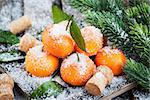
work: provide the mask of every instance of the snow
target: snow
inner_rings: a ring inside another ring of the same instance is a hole
[[[23,7],[22,9],[22,3],[21,5],[22,0],[2,0],[4,1],[0,1],[0,29],[9,30],[9,23],[13,20],[19,18],[21,15],[22,17],[23,9],[22,11]]]
[[[113,54],[119,54],[121,52],[117,49],[110,49],[112,48],[107,46],[102,49],[102,51],[103,49],[105,53],[110,56]]]
[[[63,61],[61,67],[62,65],[64,69],[68,67],[73,67],[70,65],[74,65],[75,68],[76,66],[78,70],[80,75],[83,76],[81,75],[85,75],[87,69],[92,66],[94,65],[95,68],[95,66],[93,61],[89,59],[89,57],[83,54],[79,53],[75,53],[73,54],[72,54]]]
[[[101,29],[96,28],[93,26],[87,26],[83,28],[82,27],[81,32],[85,40],[93,40],[98,41],[98,43],[101,43],[102,42],[103,35],[100,30]],[[101,42],[99,42],[100,40]]]
[[[9,30],[9,24],[12,20],[16,19],[24,14],[24,15],[28,15],[32,18],[33,24],[29,29],[24,32],[26,33],[30,33],[34,36],[39,39],[41,39],[41,35],[39,35],[36,33],[44,29],[44,27],[53,22],[51,18],[51,1],[53,0],[4,0],[0,0],[0,29]],[[25,93],[30,94],[41,84],[49,80],[51,78],[49,77],[40,78],[38,77],[32,76],[27,72],[25,71],[24,64],[23,62],[17,63],[19,62],[11,62],[9,63],[0,63],[0,66],[5,69],[5,70],[21,88]],[[55,80],[64,85],[66,88],[61,94],[56,97],[58,98],[52,97],[48,97],[42,100],[82,100],[98,100],[102,97],[96,96],[92,96],[88,94],[84,88],[85,87],[72,87],[65,83],[61,80],[60,76],[56,76],[53,80]],[[124,76],[113,77],[111,84],[108,85],[104,91],[103,94],[105,96],[119,89],[123,86],[128,83]],[[81,27],[86,26],[88,25],[83,21],[84,17],[83,15],[76,10],[73,9],[69,6],[65,4],[64,8],[68,13],[73,14],[75,19]],[[134,93],[135,98],[136,97],[140,100],[149,100],[150,96],[148,92],[136,90]],[[0,45],[0,51],[4,51],[12,49],[18,49],[18,46],[2,45]],[[24,7],[21,5],[24,4]],[[84,64],[83,62],[81,65]]]
[[[20,86],[22,90],[28,94],[31,94],[33,90],[35,90],[38,86],[44,82],[48,81],[50,78],[48,77],[43,78],[32,76],[28,73],[26,72],[24,67],[24,63],[23,63],[11,62],[13,63],[6,64],[4,63],[0,64],[0,67],[1,65],[4,69],[13,79],[19,86],[19,88]]]
[[[58,43],[62,43],[64,41],[61,41],[60,37],[62,36],[66,36],[70,38],[71,38],[71,36],[68,29],[67,31],[66,28],[68,23],[67,19],[66,21],[63,21],[57,24],[55,24],[48,30],[49,32],[49,36],[50,36],[55,39],[56,39]]]
[[[101,30],[93,26],[85,26],[85,27],[81,29],[81,33],[85,41],[86,49],[87,52],[90,53],[94,53],[95,56],[96,54],[98,51],[98,50],[102,48],[103,44],[103,33],[102,35]],[[90,43],[93,42],[93,45],[96,45],[96,48],[93,50],[89,48],[86,47],[91,44],[87,44]]]
[[[51,10],[52,0],[24,0],[24,15],[28,15],[32,20],[32,27],[28,30],[24,33],[26,33],[26,32],[31,34],[36,37],[37,37],[37,32],[38,32],[44,29],[44,27],[45,27],[49,24],[53,23],[52,18],[51,12],[50,12]],[[41,36],[38,37],[41,38]]]
[[[36,46],[30,49],[29,48],[29,52],[32,52],[33,55],[36,55],[34,57],[38,58],[36,59],[46,56],[46,53],[44,52],[42,52],[43,45],[39,45],[41,46]]]
[[[139,89],[140,90],[135,90],[133,93],[134,97],[135,97],[139,100],[150,100],[150,92],[149,94],[150,91],[149,90],[145,90]]]

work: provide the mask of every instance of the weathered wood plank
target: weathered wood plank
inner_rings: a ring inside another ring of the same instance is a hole
[[[116,97],[134,88],[137,86],[135,82],[130,82],[132,83],[129,83],[119,89],[120,90],[115,91],[109,95],[101,98],[103,100],[111,100],[111,99]]]

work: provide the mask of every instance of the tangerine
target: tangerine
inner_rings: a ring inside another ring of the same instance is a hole
[[[96,56],[95,58],[95,62],[97,66],[103,65],[107,66],[112,70],[114,75],[120,75],[122,72],[122,70],[126,62],[126,58],[122,52],[120,50],[116,49],[112,49],[108,47],[106,47],[100,50],[99,51]]]
[[[44,52],[42,52],[42,46],[37,46],[35,47],[34,47],[30,49],[29,50],[27,53],[26,57],[25,58],[25,66],[26,70],[32,74],[33,75],[42,77],[49,76],[49,75],[53,74],[53,72],[57,69],[59,61],[58,58],[55,57],[51,55],[47,54]]]

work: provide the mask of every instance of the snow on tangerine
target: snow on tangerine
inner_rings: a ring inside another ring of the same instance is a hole
[[[75,43],[74,42],[68,30],[66,30],[66,27],[68,23],[68,21],[65,21],[61,22],[57,24],[47,26],[47,27],[42,34],[42,41],[44,46],[44,50],[49,53],[57,57],[62,58],[66,57],[67,56],[73,52]]]
[[[74,86],[80,86],[85,85],[89,78],[93,75],[96,70],[96,67],[93,61],[87,56],[83,54],[79,53],[74,53],[71,55],[62,62],[60,70],[61,76],[64,81]]]
[[[75,49],[77,52],[83,53],[89,56],[92,56],[97,54],[98,50],[102,48],[103,44],[103,35],[99,29],[94,27],[95,26],[87,26],[81,29],[81,33],[85,41],[86,51],[87,52],[82,51],[76,44]]]
[[[53,72],[57,69],[58,65],[58,58],[55,57],[51,55],[49,55],[44,52],[42,52],[42,46],[38,46],[31,48],[27,53],[27,54],[25,58],[25,66],[26,70],[32,74],[33,75],[43,77],[48,76],[52,74],[53,74]]]
[[[97,66],[103,65],[107,66],[112,70],[114,75],[120,75],[122,72],[122,70],[126,62],[126,58],[125,56],[120,50],[116,49],[112,49],[108,47],[105,47],[100,50],[99,51],[96,56],[95,58],[95,62]]]

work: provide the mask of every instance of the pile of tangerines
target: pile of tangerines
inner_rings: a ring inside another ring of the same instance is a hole
[[[81,33],[84,39],[85,43],[86,51],[81,50],[76,44],[72,38],[69,32],[70,31],[65,29],[68,23],[68,21],[64,21],[57,24],[50,25],[46,27],[44,31],[42,33],[42,45],[36,46],[30,49],[27,53],[25,60],[25,66],[27,71],[33,75],[40,77],[44,77],[52,75],[57,68],[60,67],[60,74],[62,79],[67,83],[76,86],[80,86],[85,85],[88,80],[93,76],[96,71],[96,66],[99,67],[104,65],[105,66],[109,67],[112,71],[114,75],[120,75],[122,72],[123,67],[126,63],[126,59],[124,55],[120,50],[116,49],[112,49],[108,47],[103,47],[103,35],[99,29],[94,27],[95,26],[87,26],[81,29]],[[95,57],[94,61],[90,59],[91,56],[95,56]],[[59,59],[63,59],[63,61],[60,65],[59,60]]]

